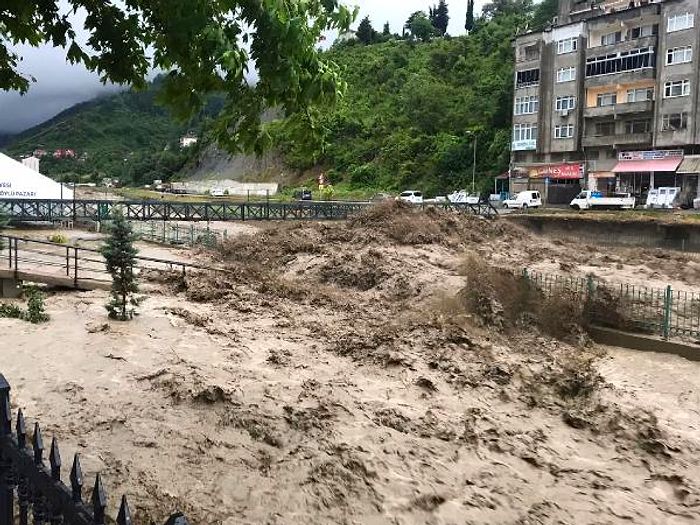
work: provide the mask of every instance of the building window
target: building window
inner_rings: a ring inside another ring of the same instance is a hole
[[[569,38],[562,40],[558,41],[557,52],[559,54],[563,54],[575,52],[577,50],[578,38]]]
[[[684,112],[682,113],[664,114],[662,118],[662,131],[675,131],[687,129],[688,121],[688,114]]]
[[[627,102],[630,103],[639,102],[650,101],[654,99],[654,88],[638,88],[636,89],[631,89],[627,90]]]
[[[515,124],[513,131],[513,141],[515,142],[536,140],[537,138],[538,127],[537,124]]]
[[[566,124],[564,125],[559,125],[555,126],[554,135],[554,139],[568,139],[574,136],[574,124]]]
[[[599,122],[595,124],[595,136],[610,136],[615,135],[615,122]]]
[[[519,88],[530,87],[539,85],[540,73],[540,69],[530,69],[532,70],[518,71],[516,75],[516,87]]]
[[[516,97],[515,102],[515,114],[517,115],[534,114],[538,112],[539,108],[539,96],[526,96],[524,97]]]
[[[637,120],[629,121],[625,122],[625,134],[632,134],[649,133],[651,130],[651,122],[648,118],[644,120]]]
[[[656,55],[655,48],[651,47],[634,49],[629,51],[609,54],[587,59],[586,70],[586,75],[589,77],[655,67],[656,61]]]
[[[524,46],[521,50],[521,57],[526,61],[538,59],[540,55],[539,48],[536,44],[532,45]]]
[[[622,41],[622,34],[619,30],[618,32],[614,32],[602,35],[601,38],[601,46],[613,45]]]
[[[570,111],[575,109],[576,98],[573,96],[560,96],[556,98],[556,102],[555,109],[560,112],[565,111]]]
[[[636,27],[629,30],[628,35],[628,39],[636,39],[651,36],[658,34],[658,25],[654,24],[655,25],[649,25]]]
[[[665,83],[664,88],[664,98],[672,98],[690,95],[690,80],[683,80],[681,81],[670,81]]]
[[[694,26],[694,13],[687,13],[675,15],[668,17],[668,31],[669,33],[683,30],[693,28]]]
[[[567,67],[565,68],[560,68],[557,72],[557,82],[560,83],[574,81],[576,77],[576,69],[573,67]]]
[[[597,107],[614,106],[617,102],[617,93],[604,93],[597,95]]]
[[[692,46],[684,46],[686,47],[681,47],[669,49],[667,52],[666,65],[673,65],[692,62]]]

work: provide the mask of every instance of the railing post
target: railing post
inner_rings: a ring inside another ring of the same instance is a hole
[[[664,306],[663,325],[662,334],[664,339],[668,340],[670,336],[671,315],[672,303],[672,289],[671,285],[668,285],[665,292],[664,302]]]
[[[76,288],[78,284],[78,248],[74,246],[74,284]]]
[[[3,450],[4,444],[11,438],[12,428],[12,421],[10,403],[10,385],[2,374],[0,374],[0,525],[14,525],[14,493],[10,459]]]

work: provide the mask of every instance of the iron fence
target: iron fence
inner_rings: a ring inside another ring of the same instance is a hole
[[[14,420],[10,403],[10,386],[4,376],[0,373],[0,525],[27,525],[31,521],[36,524],[103,525],[108,521],[107,500],[105,491],[100,475],[96,474],[90,500],[85,502],[83,496],[84,478],[78,453],[74,456],[69,476],[70,487],[63,483],[62,460],[57,438],[52,439],[48,457],[48,469],[45,463],[45,446],[39,422],[35,423],[30,440],[24,416],[20,408]],[[123,495],[116,519],[117,525],[132,525],[132,518],[127,497]],[[186,517],[179,512],[170,516],[165,525],[189,525]]]
[[[109,220],[112,210],[120,210],[126,219],[133,221],[251,221],[274,220],[343,220],[372,206],[371,202],[329,201],[316,201],[287,203],[277,202],[235,202],[219,201],[197,202],[144,201],[80,200],[20,200],[0,199],[0,213],[20,222],[51,222],[63,220],[87,220],[98,221]],[[499,214],[491,203],[469,204],[437,203],[426,203],[418,206],[425,208],[434,207],[470,214],[491,217]]]
[[[223,230],[211,229],[208,225],[204,227],[196,226],[192,223],[185,225],[163,221],[152,221],[148,222],[132,222],[131,225],[134,232],[142,240],[161,244],[195,246],[196,245],[202,245],[210,247],[215,247],[223,243],[227,238],[227,231]]]
[[[612,283],[591,276],[579,277],[550,274],[527,270],[523,270],[523,276],[545,295],[550,296],[557,294],[568,293],[586,309],[586,317],[593,323],[613,328],[633,329],[647,333],[657,334],[667,339],[674,336],[700,337],[700,292],[675,290],[669,285],[664,288],[655,288],[643,285],[624,283]]]

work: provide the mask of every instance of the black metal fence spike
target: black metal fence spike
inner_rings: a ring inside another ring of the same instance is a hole
[[[165,525],[189,525],[187,518],[182,513],[178,512],[170,516],[167,521]]]
[[[116,521],[117,525],[132,525],[132,519],[130,510],[126,496],[123,496],[122,498],[120,507]]]
[[[53,480],[57,481],[61,481],[61,458],[57,440],[55,437],[52,440],[49,458],[49,461],[51,469],[51,475]]]
[[[73,464],[70,475],[70,480],[71,484],[73,501],[76,502],[82,502],[82,496],[83,478],[82,471],[78,454],[75,454]]]
[[[36,464],[41,464],[43,460],[43,455],[44,447],[42,435],[39,423],[37,422],[35,425],[33,437],[32,441],[34,454],[34,460]]]
[[[11,432],[12,417],[10,403],[10,385],[2,374],[0,374],[0,436],[9,435]]]
[[[19,447],[22,449],[26,448],[26,425],[24,416],[23,412],[20,408],[18,411],[16,426],[16,431],[18,443]]]
[[[105,521],[105,512],[107,505],[107,500],[105,491],[99,473],[96,477],[92,495],[92,501],[94,520],[94,525],[104,525]]]

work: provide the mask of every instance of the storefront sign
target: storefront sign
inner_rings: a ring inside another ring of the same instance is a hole
[[[538,166],[529,168],[529,174],[530,178],[570,179],[578,179],[582,178],[582,168],[581,164],[558,164],[556,165],[552,165]]]
[[[537,144],[537,139],[531,139],[525,140],[513,141],[512,146],[512,151],[523,151],[536,150]]]
[[[676,157],[683,157],[685,153],[681,150],[654,150],[652,151],[642,151],[620,152],[618,160],[622,161],[643,160],[655,160]]]

